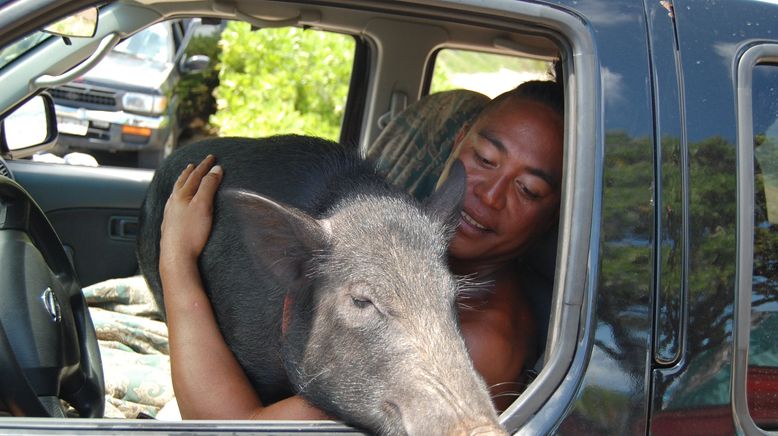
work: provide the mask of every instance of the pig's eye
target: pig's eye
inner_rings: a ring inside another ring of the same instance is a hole
[[[351,299],[354,306],[360,309],[363,309],[368,307],[372,305],[372,301],[370,299],[357,297],[352,296]]]

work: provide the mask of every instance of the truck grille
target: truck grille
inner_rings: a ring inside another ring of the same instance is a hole
[[[83,88],[71,85],[65,85],[55,88],[49,90],[51,95],[56,102],[66,103],[71,102],[67,105],[73,106],[73,103],[78,103],[77,106],[82,106],[88,108],[115,108],[117,104],[116,92]]]

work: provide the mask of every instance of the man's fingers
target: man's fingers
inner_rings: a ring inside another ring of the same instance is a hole
[[[174,190],[177,190],[181,188],[184,184],[188,178],[194,168],[194,165],[190,163],[184,169],[179,176],[174,185]]]
[[[223,174],[223,170],[221,166],[217,165],[212,167],[209,171],[203,178],[199,188],[193,200],[200,202],[206,202],[211,205],[212,205],[215,193],[222,179]]]
[[[191,172],[182,187],[182,193],[192,196],[196,193],[203,177],[208,171],[214,163],[215,159],[214,155],[209,155],[201,161]]]

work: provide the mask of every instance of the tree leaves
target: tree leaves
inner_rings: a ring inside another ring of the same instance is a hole
[[[222,49],[221,57],[220,84],[215,91],[218,111],[209,121],[218,127],[220,136],[240,136],[257,137],[283,133],[309,134],[335,140],[339,138],[341,125],[346,103],[356,43],[351,36],[315,30],[290,27],[252,30],[247,23],[231,22],[222,34],[220,45]]]

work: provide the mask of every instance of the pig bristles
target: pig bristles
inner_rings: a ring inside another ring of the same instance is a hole
[[[329,253],[324,249],[316,249],[311,251],[312,256],[311,257],[312,261],[305,273],[306,278],[310,279],[314,279],[319,276],[326,276],[326,270],[322,270],[322,265],[325,265],[325,261],[329,259]]]
[[[528,383],[512,382],[501,382],[490,386],[490,390],[496,387],[510,385],[516,386],[516,390],[503,392],[493,395],[489,395],[493,399],[505,397],[509,397],[518,398],[528,386]]]
[[[428,368],[422,368],[421,374],[430,382],[430,387],[434,389],[440,393],[442,398],[450,405],[453,410],[456,410],[463,415],[467,413],[458,402],[454,401],[456,397],[455,393],[451,391],[450,387],[443,383],[441,383],[441,380],[431,373]]]
[[[475,274],[469,274],[457,277],[457,303],[460,308],[467,310],[474,310],[475,308],[463,302],[462,299],[473,298],[494,292],[493,280],[481,280],[477,279]]]
[[[298,392],[302,393],[307,389],[308,385],[312,382],[317,378],[329,372],[329,369],[325,369],[314,375],[307,378],[304,383],[300,383],[298,386]],[[307,377],[298,369],[297,371],[299,376],[300,381]]]

